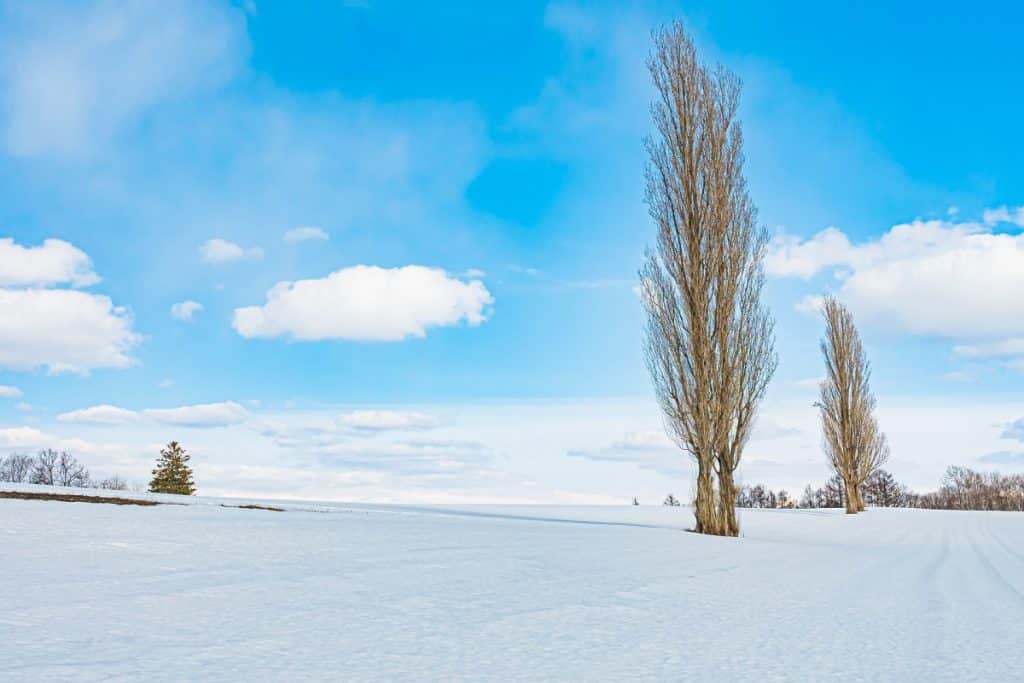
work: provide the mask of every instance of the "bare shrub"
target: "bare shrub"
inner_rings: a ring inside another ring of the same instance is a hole
[[[27,481],[32,468],[33,460],[30,456],[19,454],[12,454],[4,458],[0,465],[0,481],[16,483],[21,483]]]
[[[48,449],[40,451],[33,462],[32,468],[29,479],[30,483],[53,486],[55,484],[57,463],[59,455],[56,451]]]
[[[128,485],[125,479],[117,475],[110,477],[102,480],[96,483],[96,487],[100,489],[122,491],[128,490]]]
[[[89,486],[89,474],[82,464],[78,462],[76,458],[63,450],[59,455],[57,459],[54,475],[54,484],[59,486],[83,488]]]

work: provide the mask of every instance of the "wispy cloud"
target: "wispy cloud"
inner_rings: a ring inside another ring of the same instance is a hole
[[[190,299],[185,301],[173,304],[170,310],[172,317],[179,320],[187,322],[191,322],[195,313],[203,310],[203,305]]]
[[[307,226],[309,227],[300,227],[288,230],[284,236],[284,240],[289,243],[295,243],[307,241],[325,241],[329,240],[329,235],[326,231],[319,227]]]
[[[259,247],[243,247],[235,243],[219,238],[212,238],[200,246],[200,254],[203,261],[210,264],[222,264],[245,260],[258,260],[263,258],[263,250]]]

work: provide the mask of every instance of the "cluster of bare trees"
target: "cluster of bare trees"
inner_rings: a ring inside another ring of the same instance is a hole
[[[1003,475],[997,472],[984,473],[975,471],[965,467],[951,466],[946,471],[939,491],[919,495],[911,494],[908,498],[907,506],[914,507],[936,509],[963,510],[1024,511],[1024,475]]]
[[[745,485],[739,489],[736,500],[736,507],[743,508],[786,509],[796,507],[798,501],[790,496],[788,492],[784,490],[776,492],[760,484],[751,486]]]
[[[868,506],[879,507],[911,507],[916,495],[904,485],[897,482],[892,474],[882,469],[877,469],[864,481],[859,490],[861,501]],[[821,487],[813,489],[809,484],[805,489],[797,505],[801,508],[837,508],[846,506],[846,488],[844,480],[836,473]]]
[[[1024,511],[1024,475],[1004,475],[997,472],[984,473],[959,466],[950,466],[946,471],[938,491],[920,494],[897,482],[889,472],[879,469],[862,484],[860,491],[863,501],[867,506],[962,510]],[[837,474],[818,489],[806,488],[798,505],[802,508],[843,507],[846,503],[844,481]]]
[[[656,247],[649,251],[641,275],[643,303],[647,312],[646,359],[668,431],[680,448],[689,453],[697,464],[696,532],[738,536],[735,474],[754,421],[756,410],[776,366],[773,321],[760,300],[764,279],[762,262],[768,235],[758,220],[743,175],[742,135],[737,117],[740,88],[738,77],[723,68],[710,68],[699,61],[692,41],[678,22],[655,33],[655,47],[648,65],[658,96],[651,108],[656,132],[646,143],[648,155],[645,198],[657,229]]]
[[[56,486],[86,488],[97,488],[115,490],[127,490],[128,486],[125,480],[118,476],[96,481],[92,480],[88,471],[74,456],[64,451],[58,452],[50,449],[40,450],[35,457],[19,454],[11,454],[0,461],[0,482],[26,483]]]

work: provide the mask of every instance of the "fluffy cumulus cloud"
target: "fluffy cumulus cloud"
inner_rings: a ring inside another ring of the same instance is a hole
[[[341,339],[367,341],[396,341],[412,337],[424,337],[428,328],[453,325],[463,322],[473,326],[483,323],[493,298],[480,280],[463,281],[440,269],[414,265],[392,268],[360,265],[336,271],[324,278],[279,283],[269,291],[265,305],[235,309],[233,323],[234,329],[245,338],[264,338],[285,337],[297,340]]]
[[[28,370],[43,366],[53,373],[65,372],[86,373],[93,368],[123,368],[135,364],[130,352],[141,340],[132,330],[132,318],[126,308],[115,306],[108,297],[58,286],[84,287],[99,282],[88,255],[70,243],[57,239],[46,239],[41,245],[29,247],[20,245],[10,238],[1,238],[0,243],[0,369]]]
[[[295,228],[287,231],[284,236],[285,241],[291,243],[295,243],[307,241],[324,241],[329,240],[329,234],[323,228],[308,226]]]
[[[89,257],[82,251],[68,242],[58,239],[46,239],[40,246],[28,247],[19,245],[11,238],[0,238],[0,286],[49,286],[59,284],[70,284],[74,286],[86,286],[94,284],[100,280],[94,271]]]
[[[191,300],[184,301],[173,304],[170,310],[172,317],[179,320],[187,322],[192,321],[195,313],[203,310],[203,305]]]
[[[834,276],[833,291],[864,323],[906,333],[961,340],[957,354],[966,357],[1013,356],[1023,349],[1020,338],[1024,337],[1024,277],[1024,235],[1018,231],[995,231],[992,225],[1015,221],[1021,209],[1002,209],[987,212],[982,222],[918,221],[897,225],[878,238],[856,244],[836,228],[828,228],[805,240],[780,233],[772,242],[764,264],[770,276],[810,278],[826,271]],[[819,298],[810,296],[798,305],[802,310],[814,310]]]
[[[407,412],[383,410],[360,410],[343,414],[338,417],[338,422],[341,426],[352,429],[371,432],[382,431],[430,429],[438,426],[440,422],[435,416],[417,412]]]
[[[42,366],[55,373],[64,372],[84,373],[97,368],[126,368],[136,363],[130,354],[141,338],[132,331],[132,318],[126,309],[115,306],[108,297],[74,290],[36,290],[0,289],[0,368],[23,371]]]
[[[42,0],[30,3],[6,3],[0,9],[0,140],[9,152],[21,156],[76,156],[90,153],[142,119],[153,108],[225,83],[238,71],[248,51],[244,14],[227,3],[214,3],[201,0],[171,0],[167,2],[110,2],[66,3]]]
[[[259,260],[264,256],[261,247],[244,247],[221,238],[213,238],[202,244],[199,249],[202,260],[207,263],[216,265],[245,260]]]

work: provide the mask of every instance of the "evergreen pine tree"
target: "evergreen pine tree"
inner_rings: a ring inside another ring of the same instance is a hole
[[[161,450],[161,457],[157,460],[157,468],[152,471],[153,477],[149,486],[149,491],[155,493],[166,493],[186,495],[194,495],[195,489],[192,472],[188,464],[191,456],[186,453],[176,441],[171,441],[165,449]]]

